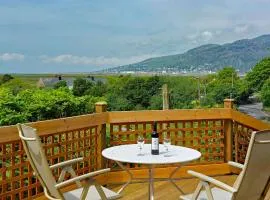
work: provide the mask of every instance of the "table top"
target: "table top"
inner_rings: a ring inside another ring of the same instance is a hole
[[[108,159],[123,162],[141,164],[163,164],[182,163],[189,162],[197,159],[201,157],[201,153],[199,151],[189,148],[180,146],[170,145],[168,153],[165,148],[161,143],[159,146],[159,155],[152,155],[151,152],[151,144],[144,144],[142,151],[142,155],[139,155],[139,149],[137,144],[129,144],[127,145],[122,145],[110,147],[103,150],[102,153],[103,156]]]

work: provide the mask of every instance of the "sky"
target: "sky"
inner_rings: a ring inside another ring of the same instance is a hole
[[[270,0],[160,0],[26,0],[0,0],[0,73],[48,73],[89,72],[136,62],[152,57],[182,53],[197,46],[209,43],[223,44],[246,38],[251,38],[270,33]]]

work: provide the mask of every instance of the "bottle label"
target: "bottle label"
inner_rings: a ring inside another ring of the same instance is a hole
[[[159,148],[158,144],[159,146],[159,139],[157,138],[152,138],[152,148],[151,146],[152,150],[158,150]]]

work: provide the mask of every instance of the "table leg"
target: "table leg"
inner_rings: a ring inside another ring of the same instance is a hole
[[[173,177],[175,173],[179,170],[181,166],[177,166],[172,172],[169,177],[169,181],[183,194],[185,194],[182,189],[177,186],[177,185],[174,181],[172,177]]]
[[[149,168],[149,190],[148,195],[149,193],[149,198],[147,199],[151,200],[154,200],[154,178],[153,169],[153,165],[150,165]]]
[[[115,161],[120,167],[122,169],[127,172],[127,173],[129,176],[129,178],[127,182],[119,189],[117,193],[120,194],[127,186],[128,185],[132,182],[133,176],[133,175],[129,170],[128,168],[124,167],[124,166],[121,162]]]

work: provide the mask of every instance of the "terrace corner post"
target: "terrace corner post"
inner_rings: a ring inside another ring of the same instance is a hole
[[[233,124],[232,119],[226,119],[224,122],[224,133],[225,139],[224,143],[225,153],[224,162],[232,161],[233,159]],[[234,103],[233,104],[234,100],[232,99],[225,99],[224,102],[224,108],[231,109],[233,109]]]
[[[104,169],[106,167],[106,163],[104,158],[103,158],[101,153],[104,148],[106,148],[106,122],[105,124],[101,124],[99,125],[97,131],[98,129],[98,139],[97,137],[98,143],[98,168],[100,169]],[[107,112],[107,103],[105,102],[97,102],[95,105],[95,109],[96,113],[98,113]]]

